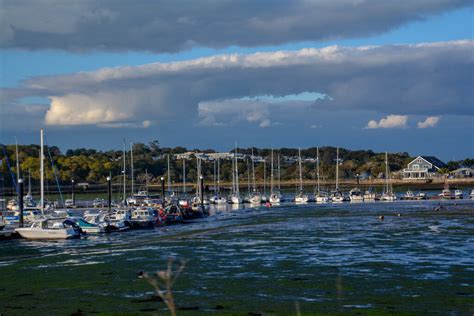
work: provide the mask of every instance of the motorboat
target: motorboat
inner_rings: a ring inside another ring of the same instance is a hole
[[[80,238],[81,234],[81,230],[79,226],[73,221],[69,219],[61,220],[42,219],[33,221],[30,227],[18,228],[17,227],[16,231],[22,238],[34,240],[62,239]]]
[[[364,201],[375,201],[376,199],[376,193],[372,191],[368,190],[367,189],[364,193],[363,198]]]
[[[154,223],[156,219],[152,208],[138,208],[140,209],[136,209],[131,212],[131,218],[130,220],[132,228],[152,228],[154,227]]]
[[[474,199],[474,188],[472,191],[471,189],[470,196],[469,194],[470,199]]]
[[[457,188],[454,192],[454,198],[457,199],[462,199],[464,198],[464,194],[462,190],[458,189]]]
[[[134,194],[126,199],[127,205],[136,206],[143,204],[145,200],[149,198],[148,191],[139,191],[135,194]]]
[[[415,195],[414,194],[411,190],[409,190],[404,194],[403,199],[406,200],[411,200],[415,199]]]
[[[177,204],[171,204],[173,205],[168,205],[164,210],[164,212],[166,216],[166,224],[169,225],[173,224],[182,223],[183,219],[183,209]]]
[[[358,188],[354,188],[349,191],[349,198],[351,202],[363,202],[364,198],[363,199],[363,195],[360,189]]]
[[[454,196],[452,191],[448,188],[444,188],[440,194],[439,195],[440,198],[445,199],[452,199]]]
[[[93,203],[93,207],[99,208],[104,207],[107,205],[106,201],[104,199],[100,198],[95,198],[97,199],[94,199]]]
[[[417,192],[416,199],[419,200],[426,200],[427,198],[427,194],[424,192],[419,192],[418,194]]]
[[[108,225],[103,224],[105,223],[99,224],[97,224],[89,222],[82,218],[71,218],[81,229],[84,232],[88,234],[97,234],[104,233],[108,231],[107,228]]]

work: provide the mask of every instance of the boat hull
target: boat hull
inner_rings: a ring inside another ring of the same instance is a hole
[[[69,239],[80,238],[80,233],[72,229],[41,229],[21,228],[17,228],[16,231],[22,238],[33,240],[44,240],[65,239]]]

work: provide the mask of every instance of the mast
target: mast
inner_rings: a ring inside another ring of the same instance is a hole
[[[130,143],[131,152],[130,150],[131,162],[131,193],[133,196],[134,192],[134,169],[133,152],[133,143]]]
[[[123,200],[125,204],[126,198],[126,150],[125,139],[123,139]]]
[[[146,176],[145,181],[145,186],[147,194],[148,195],[149,195],[148,192],[148,177],[147,168],[145,171],[145,178]]]
[[[170,167],[170,156],[168,153],[167,158],[167,165],[168,173],[167,171],[168,175],[167,179],[168,189],[168,194],[171,195],[171,184]]]
[[[273,153],[273,146],[271,149],[271,168],[270,185],[270,192],[271,196],[273,194],[274,184],[274,172]]]
[[[217,194],[220,195],[220,160],[218,156],[217,161]]]
[[[339,174],[338,176],[339,168],[339,147],[337,147],[337,151],[336,164],[336,191],[339,191],[339,185],[338,180]]]
[[[388,154],[389,153],[385,152],[385,181],[386,185],[385,192],[388,193],[389,191],[389,176],[388,159]]]
[[[240,195],[239,190],[239,178],[238,169],[237,152],[237,143],[235,143],[235,157],[234,155],[235,161],[235,192],[237,197],[241,196]]]
[[[251,155],[252,171],[252,176],[253,188],[253,192],[256,192],[256,186],[255,173],[254,160],[254,156],[253,149],[252,147]]]
[[[301,152],[301,148],[299,148],[299,176],[300,187],[299,189],[301,193],[303,191],[302,174],[302,167]]]
[[[281,176],[280,161],[280,152],[278,155],[278,162],[277,166],[278,170],[278,190],[281,191]]]
[[[183,195],[187,194],[186,193],[186,173],[185,160],[183,157]]]
[[[319,196],[320,192],[320,169],[319,152],[319,147],[317,147],[317,156],[316,160],[317,166],[317,193]]]
[[[28,185],[28,195],[30,196],[32,195],[31,186],[31,173],[29,169],[28,174],[29,172]]]
[[[234,196],[236,192],[235,187],[235,165],[234,158],[231,159],[232,163],[232,191],[231,191]],[[235,157],[235,153],[234,151],[234,155]]]
[[[214,171],[213,175],[214,185],[214,194],[217,194],[217,184],[216,167],[216,159],[214,159],[213,162]]]
[[[247,181],[248,189],[248,193],[249,195],[251,191],[250,178],[250,168],[248,159],[246,159],[247,167]]]
[[[266,160],[264,157],[263,166],[263,193],[265,197],[266,195]]]
[[[44,131],[42,128],[40,131],[40,206],[41,214],[44,215],[44,147],[44,139],[43,141],[44,135]]]
[[[17,178],[17,182],[20,178],[20,168],[19,159],[18,148],[18,144],[17,137],[15,137],[16,149],[16,162]]]

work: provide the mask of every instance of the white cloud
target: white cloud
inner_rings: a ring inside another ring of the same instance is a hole
[[[366,127],[367,129],[388,128],[405,128],[407,123],[408,117],[407,115],[390,115],[385,118],[383,118],[378,122],[374,120],[369,121],[367,126]]]
[[[436,126],[440,119],[440,117],[438,116],[430,116],[425,119],[425,121],[419,122],[417,124],[418,128],[420,128],[422,129]]]
[[[400,115],[441,115],[445,114],[464,115],[474,115],[472,87],[472,69],[474,65],[474,40],[411,45],[392,45],[376,47],[331,47],[260,53],[245,55],[222,55],[169,63],[156,63],[138,66],[106,68],[95,71],[64,75],[37,77],[24,82],[20,87],[0,90],[0,107],[8,107],[27,97],[50,97],[51,103],[44,120],[48,125],[94,125],[114,123],[128,123],[141,124],[146,120],[164,122],[168,120],[182,119],[183,115],[192,123],[198,122],[202,125],[228,125],[239,121],[266,127],[271,126],[278,111],[278,122],[285,124],[304,109],[313,111],[324,110],[372,111]],[[378,122],[371,122],[369,126],[378,126]],[[267,96],[260,101],[255,100],[260,96]],[[324,98],[311,99],[324,94]]]

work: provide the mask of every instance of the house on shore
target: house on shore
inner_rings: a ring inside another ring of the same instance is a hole
[[[432,156],[419,156],[407,164],[407,168],[403,169],[403,180],[425,180],[440,177],[439,169],[446,168],[446,164],[437,158]]]
[[[474,177],[474,169],[472,168],[464,167],[451,171],[450,173],[450,177],[455,178],[470,178]]]

